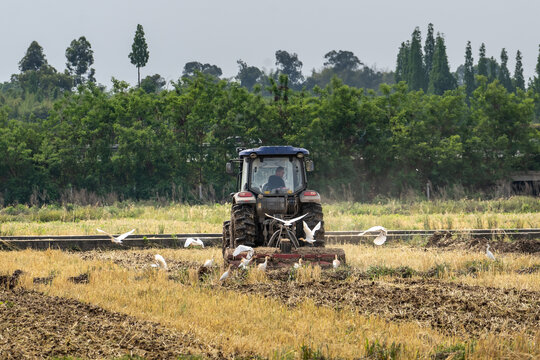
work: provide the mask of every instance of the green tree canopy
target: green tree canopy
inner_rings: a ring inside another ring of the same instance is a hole
[[[32,70],[39,70],[43,66],[47,65],[47,61],[43,52],[43,48],[35,41],[32,41],[24,57],[20,60],[19,65],[20,72],[24,72]]]
[[[141,88],[147,93],[157,93],[163,90],[164,86],[166,85],[166,81],[165,80],[162,76],[158,74],[155,74],[151,76],[146,76],[141,82]]]
[[[358,69],[359,66],[363,65],[363,64],[353,52],[340,50],[338,51],[333,50],[324,55],[325,60],[324,66],[328,66],[333,68],[336,72],[347,71],[352,71]]]
[[[147,44],[145,38],[145,34],[142,25],[138,24],[135,34],[134,39],[132,46],[132,50],[129,56],[131,63],[137,67],[138,73],[138,83],[140,87],[141,81],[140,72],[140,68],[145,66],[149,59],[149,53]]]
[[[249,66],[243,61],[240,58],[237,62],[239,69],[238,73],[235,78],[239,81],[241,85],[251,91],[255,85],[262,79],[263,73],[260,69],[254,66]]]
[[[298,58],[298,55],[295,53],[289,53],[283,50],[279,50],[275,52],[276,61],[275,63],[279,73],[287,75],[289,81],[292,88],[299,88],[304,81],[304,77],[301,71],[303,64]]]
[[[198,72],[212,76],[218,78],[222,75],[222,70],[216,65],[212,65],[207,63],[205,64],[195,61],[186,63],[184,66],[183,73],[183,77],[193,77]]]
[[[87,81],[95,82],[95,69],[91,68],[94,60],[90,42],[83,36],[78,39],[74,39],[66,50],[65,54],[67,61],[66,65],[68,71],[74,78],[74,84],[76,86]]]

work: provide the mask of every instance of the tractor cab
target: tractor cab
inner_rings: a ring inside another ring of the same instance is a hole
[[[241,169],[238,180],[238,191],[250,191],[257,195],[262,194],[268,196],[276,195],[279,196],[297,194],[307,188],[306,170],[311,171],[314,168],[310,160],[305,161],[305,157],[310,153],[305,149],[292,147],[290,146],[272,146],[243,150],[239,152],[239,161],[241,164]]]

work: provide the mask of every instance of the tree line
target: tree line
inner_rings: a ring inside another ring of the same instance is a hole
[[[33,42],[19,65],[21,72],[0,87],[0,205],[21,202],[50,202],[65,199],[81,191],[115,199],[144,199],[160,197],[184,201],[223,200],[235,188],[234,179],[225,175],[224,166],[227,160],[236,156],[236,148],[281,144],[289,144],[309,148],[317,168],[311,179],[312,187],[332,196],[346,193],[356,200],[370,200],[378,195],[397,196],[412,189],[420,190],[429,182],[435,190],[454,187],[485,191],[515,171],[540,170],[540,129],[534,124],[540,91],[535,86],[540,75],[540,64],[526,91],[517,87],[510,90],[500,81],[474,71],[474,88],[470,91],[465,83],[439,93],[435,90],[445,77],[435,74],[446,65],[442,59],[444,40],[440,34],[435,40],[430,71],[426,73],[426,53],[421,54],[421,67],[408,60],[407,70],[398,74],[413,74],[412,68],[423,69],[423,87],[415,90],[413,78],[408,75],[395,84],[380,83],[375,90],[348,85],[346,75],[358,74],[363,63],[350,51],[332,51],[325,55],[325,68],[334,72],[326,85],[300,86],[310,79],[302,79],[298,57],[282,51],[276,52],[277,71],[263,83],[246,79],[222,79],[218,66],[194,62],[186,64],[184,74],[167,90],[157,74],[145,84],[146,76],[136,87],[114,78],[111,90],[96,84],[91,47],[84,37],[74,40],[66,51],[67,69],[61,74],[48,65],[40,45]],[[149,58],[142,29],[138,27],[129,57],[139,72]],[[239,69],[257,75],[256,69],[239,60]]]

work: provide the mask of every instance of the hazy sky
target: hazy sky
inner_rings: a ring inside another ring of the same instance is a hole
[[[150,53],[149,63],[141,71],[143,76],[159,73],[167,80],[176,80],[181,74],[184,64],[190,60],[218,65],[223,71],[225,77],[232,77],[238,72],[237,59],[242,59],[250,65],[268,69],[274,68],[275,51],[280,49],[297,53],[302,62],[305,76],[322,67],[325,53],[332,50],[352,50],[365,64],[383,69],[393,69],[400,42],[408,40],[415,26],[419,26],[424,38],[428,23],[433,22],[436,31],[444,32],[451,69],[463,63],[466,41],[471,40],[476,64],[480,42],[485,42],[488,56],[499,58],[503,46],[509,53],[509,70],[514,73],[515,54],[518,49],[522,52],[526,80],[534,74],[540,40],[540,1],[528,0],[501,1],[458,0],[450,1],[427,0],[415,1],[393,0],[381,1],[339,0],[327,1],[309,0],[269,1],[245,0],[192,0],[188,1],[158,0],[97,0],[84,2],[75,0],[23,1],[0,0],[0,82],[8,81],[11,74],[18,72],[18,63],[33,39],[43,47],[48,62],[61,72],[65,69],[65,50],[71,41],[83,35],[91,42],[94,54],[97,81],[110,87],[111,76],[135,84],[138,73],[128,58],[137,23],[143,24]]]

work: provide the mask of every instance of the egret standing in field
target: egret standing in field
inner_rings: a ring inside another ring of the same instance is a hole
[[[302,267],[303,260],[304,259],[300,258],[297,263],[294,263],[293,268],[296,269],[300,269],[298,268]]]
[[[204,264],[203,265],[204,268],[211,268],[214,264],[214,260],[213,258],[211,259],[206,260]]]
[[[258,265],[258,270],[263,271],[263,272],[266,271],[267,267],[267,263],[269,258],[267,255],[265,258],[265,262]]]
[[[335,258],[333,261],[333,268],[336,269],[340,266],[341,263],[339,259],[338,260],[338,256],[336,253]]]
[[[387,235],[387,229],[381,226],[374,226],[363,232],[359,234],[358,235],[358,236],[362,236],[366,234],[367,233],[378,233],[378,236],[373,240],[374,244],[379,246],[385,243]]]
[[[247,257],[242,259],[238,267],[244,269],[244,270],[247,269],[248,265],[256,258],[252,256],[251,257],[249,256]]]
[[[130,231],[120,235],[117,237],[115,237],[107,232],[98,228],[97,231],[105,234],[110,237],[112,242],[118,244],[122,244],[122,240],[123,240],[133,233],[136,230],[134,229],[133,229]]]
[[[200,246],[203,248],[204,248],[204,244],[199,238],[195,239],[193,238],[190,238],[186,239],[184,246],[186,248],[190,246]]]
[[[487,244],[486,252],[486,256],[490,259],[492,260],[496,260],[493,254],[489,249],[490,249],[490,244]]]
[[[219,280],[220,281],[225,281],[229,276],[230,271],[231,267],[231,265],[230,263],[227,269],[221,276]]]
[[[303,227],[306,237],[304,241],[308,242],[309,244],[313,245],[316,241],[314,238],[316,231],[318,231],[321,227],[321,223],[319,220],[318,224],[315,225],[313,229],[310,229],[306,222],[304,220],[303,222]]]
[[[168,268],[167,264],[165,260],[160,254],[156,254],[154,257],[156,264],[152,264],[152,267],[163,268],[164,270],[168,270]]]

